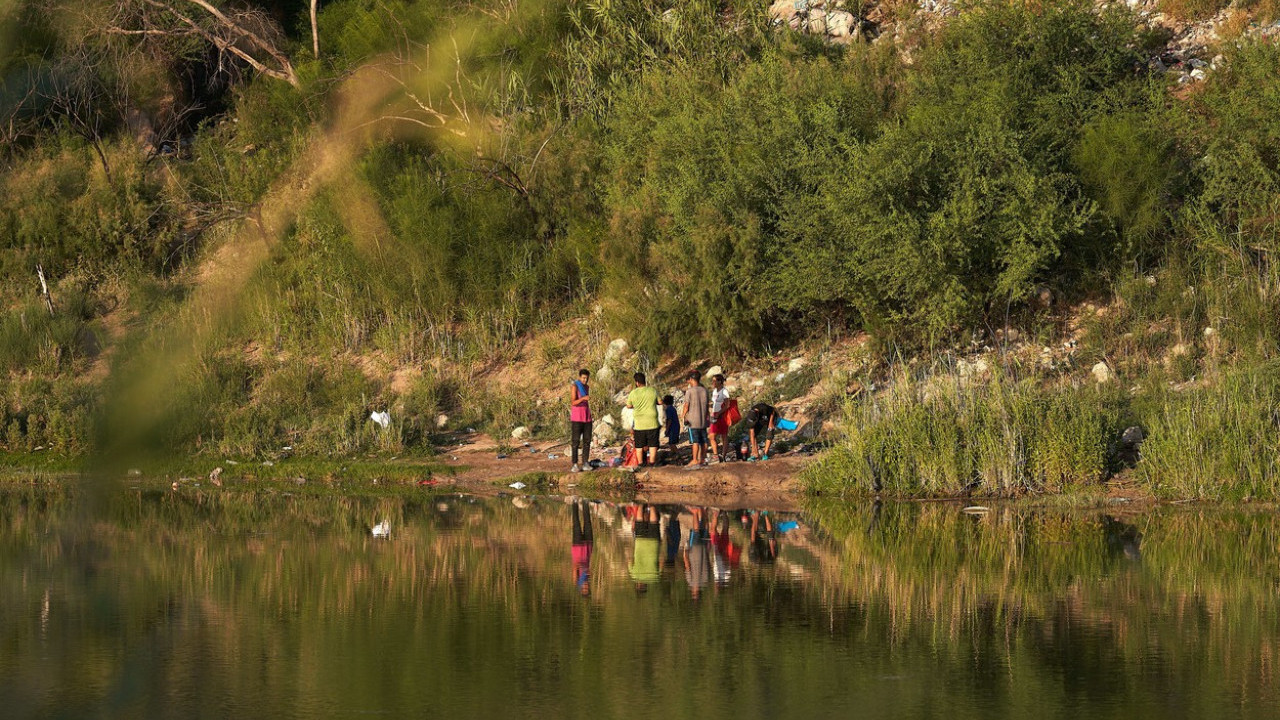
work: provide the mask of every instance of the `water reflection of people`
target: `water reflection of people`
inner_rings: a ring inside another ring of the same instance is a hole
[[[665,556],[663,560],[663,569],[673,568],[679,555],[682,531],[679,517],[679,505],[668,509],[662,516],[664,523]]]
[[[732,542],[729,535],[730,523],[730,513],[712,509],[710,523],[713,566],[713,575],[717,587],[723,587],[728,585],[733,569],[739,567],[741,560],[741,547]]]
[[[661,528],[655,507],[641,504],[635,514],[633,555],[629,573],[638,594],[647,591],[649,583],[657,582],[659,576],[659,560],[661,533]]]
[[[701,508],[689,508],[694,520],[690,531],[684,558],[685,576],[694,600],[699,600],[702,589],[710,582],[710,564],[708,536],[705,511]]]
[[[572,503],[572,543],[571,552],[574,569],[574,577],[576,585],[581,595],[586,596],[590,595],[590,561],[593,544],[593,533],[589,506],[586,500],[579,500]]]
[[[1122,555],[1129,560],[1136,562],[1141,560],[1140,542],[1142,538],[1142,534],[1135,525],[1119,521],[1108,515],[1103,517],[1103,531],[1109,551],[1112,555],[1118,557]]]
[[[753,563],[764,564],[771,564],[776,560],[778,552],[778,544],[776,528],[772,514],[767,511],[753,511],[750,520],[750,533],[749,558]]]

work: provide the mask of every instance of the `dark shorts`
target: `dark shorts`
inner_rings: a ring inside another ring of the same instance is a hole
[[[634,430],[634,443],[637,450],[644,448],[657,448],[660,444],[660,437],[658,428],[646,430]]]
[[[706,428],[694,428],[688,428],[688,432],[691,444],[706,444],[708,440],[707,432]]]
[[[775,428],[768,425],[767,421],[764,423],[752,427],[756,434],[757,441],[762,440],[774,440]]]

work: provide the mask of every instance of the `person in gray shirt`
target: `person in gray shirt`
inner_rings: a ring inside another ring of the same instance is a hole
[[[706,464],[707,431],[709,415],[709,396],[705,387],[700,385],[700,372],[694,370],[688,377],[688,388],[685,393],[682,411],[682,421],[688,429],[693,455],[688,467],[695,468]]]

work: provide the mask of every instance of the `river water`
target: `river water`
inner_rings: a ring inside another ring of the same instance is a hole
[[[574,503],[563,497],[360,496],[257,491],[69,491],[27,488],[0,489],[0,716],[10,718],[335,718],[363,717],[636,718],[1199,718],[1279,716],[1277,666],[1280,661],[1280,521],[1269,512],[1222,508],[1065,511],[1010,506],[972,515],[951,504],[861,502],[812,505],[797,513],[602,502]],[[385,520],[388,536],[375,538],[369,529]]]

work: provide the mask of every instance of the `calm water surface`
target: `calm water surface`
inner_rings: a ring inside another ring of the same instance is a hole
[[[1178,718],[1280,716],[1277,664],[1280,660],[1280,522],[1272,513],[1222,509],[1154,509],[1141,512],[1053,511],[1006,507],[975,517],[950,504],[817,504],[799,513],[617,503],[576,504],[559,497],[344,497],[262,492],[76,492],[9,488],[0,493],[0,716],[11,718],[286,718],[337,717],[826,718]],[[369,528],[385,519],[390,537],[374,538]]]

